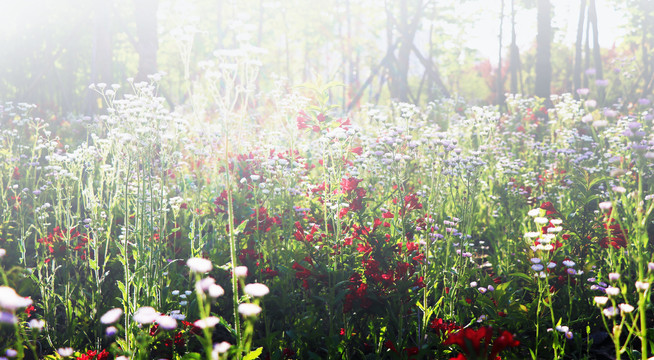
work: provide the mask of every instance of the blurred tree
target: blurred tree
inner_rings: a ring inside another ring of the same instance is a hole
[[[94,34],[92,47],[92,51],[90,83],[100,83],[113,84],[113,69],[112,16],[112,2],[101,0],[94,0],[94,12],[93,16],[94,24]],[[98,97],[96,93],[89,91],[87,94],[87,100],[86,113],[92,113],[100,106],[98,103]]]
[[[135,78],[136,81],[147,81],[147,76],[157,72],[157,57],[158,43],[157,18],[158,0],[134,0],[135,10],[135,16],[137,32],[137,41],[136,45],[139,58],[138,72]]]
[[[581,77],[582,71],[582,54],[583,56],[582,48],[584,25],[585,14],[586,10],[586,6],[587,0],[580,0],[580,7],[578,20],[577,31],[575,46],[575,58],[573,74],[573,82],[574,90],[580,89],[582,86],[582,81]],[[575,90],[574,94],[576,98],[580,98],[579,97]]]
[[[538,30],[537,37],[536,72],[535,95],[544,98],[549,101],[551,89],[551,78],[552,74],[551,59],[552,25],[551,27],[551,5],[549,0],[538,0],[537,7],[537,26]]]
[[[510,77],[510,92],[513,94],[522,93],[524,92],[522,83],[521,68],[520,60],[519,49],[517,45],[516,22],[516,17],[515,0],[511,0],[511,34],[510,57],[510,63],[509,67]],[[518,85],[521,87],[519,91]]]

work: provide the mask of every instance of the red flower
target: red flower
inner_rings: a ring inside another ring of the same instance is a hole
[[[515,347],[519,346],[520,342],[514,339],[512,334],[507,331],[503,331],[498,338],[496,338],[493,344],[489,358],[490,359],[494,359],[498,353],[502,351],[508,347]]]
[[[490,354],[488,353],[493,331],[492,327],[483,327],[477,330],[467,328],[450,334],[447,339],[442,343],[445,345],[458,345],[466,356],[460,355],[454,359],[483,359],[494,360],[499,352],[509,347],[515,347],[519,345],[519,341],[515,340],[512,334],[507,331],[503,331],[498,338],[496,338],[490,350]]]
[[[97,360],[108,360],[110,355],[108,351],[105,349],[97,355]]]
[[[551,202],[545,202],[541,204],[540,208],[544,210],[546,210],[546,215],[551,215],[558,214],[558,211],[556,210]]]
[[[621,228],[620,224],[616,222],[615,218],[609,217],[611,218],[606,219],[603,225],[608,235],[600,239],[600,246],[603,248],[608,248],[609,245],[614,247],[615,249],[619,249],[627,246],[627,230]]]

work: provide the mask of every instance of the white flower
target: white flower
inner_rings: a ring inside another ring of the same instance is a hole
[[[624,194],[626,191],[626,189],[624,187],[620,186],[614,186],[613,185],[612,190],[618,193]]]
[[[634,309],[635,308],[631,305],[624,303],[622,303],[618,305],[618,306],[621,312],[626,313],[631,313]]]
[[[261,307],[255,304],[249,303],[243,303],[238,305],[238,312],[245,317],[249,317],[254,316],[258,314],[262,311]]]
[[[31,319],[28,324],[30,328],[38,331],[41,331],[45,325],[45,320]]]
[[[231,346],[231,344],[225,341],[222,341],[224,342],[214,344],[213,351],[219,354],[222,354],[227,352]]]
[[[247,284],[244,289],[244,292],[250,296],[255,297],[262,297],[266,295],[270,292],[268,287],[266,285],[258,283],[255,283],[251,284]]]
[[[215,284],[215,279],[214,279],[210,277],[205,277],[207,278],[203,278],[196,282],[195,286],[196,292],[200,293],[204,293],[207,292],[210,286]]]
[[[187,265],[191,270],[191,271],[199,273],[204,273],[208,272],[212,270],[212,265],[211,261],[206,259],[200,258],[191,258],[187,260]]]
[[[19,321],[18,320],[17,318],[13,313],[9,312],[0,311],[0,325],[1,323],[10,324],[15,324]]]
[[[608,278],[609,276],[609,280],[614,281],[616,281],[620,279],[620,274],[618,273],[609,273]]]
[[[636,281],[635,285],[638,290],[645,291],[648,289],[650,284],[646,282]]]
[[[481,294],[485,294],[488,290],[487,288],[483,287],[479,287],[478,290]]]
[[[534,217],[538,217],[536,216],[540,215],[540,210],[541,209],[537,208],[528,211],[528,216]]]
[[[605,305],[608,301],[608,297],[604,296],[595,296],[594,298],[594,302],[598,305]]]
[[[29,306],[32,304],[32,300],[26,297],[22,297],[17,294],[13,288],[5,286],[0,286],[0,308],[5,310],[14,311],[20,308],[24,308]]]
[[[524,234],[525,239],[526,238],[536,238],[540,236],[540,233],[538,232],[528,232]]]
[[[569,327],[568,326],[564,326],[558,325],[556,326],[556,330],[560,332],[564,332],[564,333],[569,331]]]
[[[220,323],[220,319],[214,316],[209,316],[209,317],[201,319],[198,320],[194,322],[194,325],[202,329],[209,328],[211,328]]]
[[[562,220],[560,219],[552,219],[551,222],[553,225],[557,226],[562,224]]]
[[[235,268],[235,272],[236,276],[242,278],[247,277],[248,273],[248,269],[247,266],[238,266]]]
[[[610,296],[616,296],[620,294],[620,289],[615,287],[608,287],[605,289],[605,293]]]
[[[567,267],[571,267],[575,266],[575,262],[571,260],[567,259],[562,261],[563,265],[565,265]]]
[[[0,248],[0,258],[4,257],[6,254],[6,250],[2,248]]]
[[[618,315],[619,311],[615,308],[613,307],[609,307],[603,310],[604,317],[605,316],[611,318],[617,315]]]
[[[71,347],[67,347],[65,348],[59,348],[57,351],[58,354],[63,357],[67,357],[72,356],[73,352],[74,352],[72,348]]]
[[[176,328],[177,324],[176,320],[172,317],[167,315],[161,315],[156,318],[157,325],[158,323],[160,327],[165,330],[172,330]]]
[[[612,202],[610,201],[606,201],[604,202],[600,202],[599,205],[600,210],[607,211],[611,209],[612,207]]]
[[[542,264],[535,264],[531,266],[532,270],[537,271],[535,272],[541,271],[545,268],[544,267]]]
[[[475,281],[474,281],[469,284],[471,288],[472,287],[477,287],[478,283]]]
[[[549,220],[547,218],[543,217],[537,217],[535,218],[534,219],[535,223],[540,225],[544,225],[549,223]]]
[[[534,264],[539,264],[541,261],[541,259],[539,258],[531,258],[530,261]]]
[[[116,323],[120,318],[123,314],[123,310],[120,308],[115,308],[106,312],[100,319],[101,323],[106,325]]]
[[[217,298],[223,295],[224,295],[225,291],[224,290],[221,286],[216,284],[213,284],[209,287],[208,292],[209,296],[212,298]]]
[[[132,319],[139,324],[149,324],[154,322],[160,314],[153,308],[148,306],[139,308],[134,314]]]

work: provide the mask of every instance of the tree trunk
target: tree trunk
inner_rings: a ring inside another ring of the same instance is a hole
[[[546,99],[546,102],[549,102],[552,70],[551,67],[551,42],[552,38],[551,15],[551,5],[549,0],[538,0],[537,19],[537,26],[538,30],[537,39],[536,70],[535,95]]]
[[[498,61],[497,76],[497,103],[501,108],[504,103],[504,94],[502,72],[502,50],[503,42],[502,44],[503,32],[504,11],[505,1],[501,0],[500,22],[499,35]]]
[[[137,50],[139,54],[139,60],[138,73],[136,77],[136,81],[148,81],[147,76],[157,72],[157,59],[158,43],[157,18],[158,0],[134,0],[138,42],[137,43]]]
[[[400,33],[401,41],[397,58],[397,71],[392,82],[394,83],[394,94],[391,95],[399,101],[406,102],[408,101],[408,77],[409,63],[412,41],[409,34],[408,9],[407,0],[400,0],[400,16],[398,29]]]
[[[575,98],[579,99],[579,95],[575,92],[582,87],[582,80],[581,76],[582,72],[582,47],[583,37],[584,23],[586,8],[586,0],[580,0],[580,6],[578,22],[576,42],[575,49],[575,60],[573,74],[573,83],[575,90],[574,94]]]
[[[94,35],[92,48],[93,52],[92,58],[90,83],[104,83],[109,84],[113,83],[113,59],[111,13],[112,10],[110,1],[96,0],[95,5],[96,12],[94,14]],[[86,111],[89,113],[96,111],[99,106],[97,93],[89,91],[87,96]]]
[[[595,0],[590,0],[589,5],[589,11],[588,13],[589,19],[592,23],[593,39],[593,55],[596,79],[603,79],[602,61],[600,51],[597,18]],[[604,101],[605,91],[604,87],[598,86],[598,96],[600,101]]]
[[[510,60],[509,68],[511,80],[510,85],[510,90],[512,94],[518,94],[518,78],[519,56],[519,50],[517,46],[517,38],[516,34],[515,21],[515,0],[511,0],[511,33]]]

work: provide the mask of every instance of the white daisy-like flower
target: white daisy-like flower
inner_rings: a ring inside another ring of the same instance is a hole
[[[214,344],[213,348],[213,352],[220,354],[223,354],[227,352],[232,345],[229,343],[225,341],[222,341],[224,342]]]
[[[220,319],[214,316],[209,316],[209,317],[201,319],[198,320],[194,322],[194,325],[202,329],[215,327],[216,325],[220,323]]]
[[[574,261],[567,259],[562,261],[562,264],[567,267],[571,267],[575,266],[576,263]]]
[[[263,309],[259,306],[255,304],[251,303],[243,303],[238,305],[238,311],[242,316],[247,317],[255,316],[259,314],[262,310]]]
[[[45,325],[45,321],[43,320],[35,319],[31,319],[28,324],[29,328],[37,331],[41,331]]]
[[[242,278],[243,278],[247,277],[248,273],[248,268],[245,266],[237,266],[235,269],[235,273],[237,277]]]
[[[604,202],[600,202],[599,205],[600,210],[605,211],[607,211],[611,209],[612,207],[612,202],[610,201],[606,201]]]
[[[624,303],[622,303],[618,305],[619,308],[622,313],[630,313],[635,309],[632,305]]]
[[[538,208],[530,210],[529,210],[527,214],[532,217],[538,217],[536,216],[540,215],[540,209]]]
[[[4,310],[14,311],[20,308],[25,308],[31,305],[33,300],[29,299],[31,298],[19,296],[13,288],[6,286],[0,286],[0,309],[6,309]]]
[[[255,297],[262,297],[268,294],[269,294],[270,290],[269,289],[266,285],[258,283],[253,283],[251,284],[247,284],[244,288],[244,292],[250,296]]]
[[[160,314],[153,308],[148,306],[139,308],[134,314],[132,319],[139,324],[149,324],[154,322]]]
[[[620,279],[620,274],[618,273],[609,273],[609,275],[608,276],[610,281],[616,281]]]
[[[549,219],[548,219],[545,217],[538,217],[534,218],[534,220],[535,223],[540,225],[544,225],[549,223]]]
[[[201,258],[191,258],[187,260],[187,265],[191,270],[192,271],[198,273],[204,273],[208,272],[212,270],[212,264],[210,260]]]
[[[605,289],[605,293],[610,296],[616,296],[620,294],[620,289],[615,287],[608,287]]]
[[[59,348],[57,351],[58,354],[63,357],[68,357],[73,355],[74,351],[71,347],[67,347],[65,348]]]
[[[606,305],[606,304],[609,300],[609,298],[605,296],[595,296],[594,300],[596,305]]]
[[[542,271],[544,268],[545,267],[541,264],[535,264],[531,266],[532,270],[536,271],[537,272]]]
[[[646,282],[636,281],[635,285],[638,290],[645,291],[648,289],[650,284]]]
[[[115,308],[106,312],[100,319],[101,323],[105,325],[107,325],[112,324],[117,322],[123,314],[123,310],[120,308]]]
[[[212,284],[209,288],[207,294],[212,298],[217,298],[225,294],[225,292],[223,288],[219,285],[215,284]]]
[[[172,330],[176,328],[177,326],[177,322],[173,317],[166,315],[161,315],[156,318],[156,322],[162,329],[167,330]]]
[[[619,313],[618,309],[615,308],[611,306],[603,310],[603,313],[605,317],[611,318],[618,315]]]

